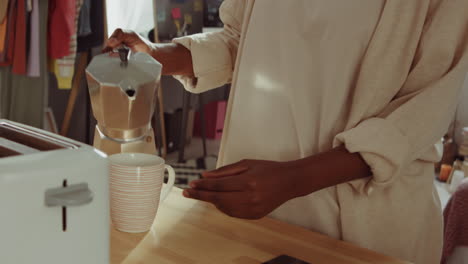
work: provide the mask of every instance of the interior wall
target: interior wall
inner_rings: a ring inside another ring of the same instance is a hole
[[[461,144],[463,139],[462,140],[462,135],[461,135],[463,127],[468,127],[468,75],[467,73],[466,77],[462,91],[460,96],[460,100],[458,106],[456,118],[456,125],[455,129],[456,129],[455,133],[456,133],[455,137],[457,144]]]
[[[108,33],[112,34],[116,28],[121,28],[133,30],[139,33],[146,33],[154,28],[153,9],[153,0],[136,0],[132,1],[124,0],[107,0],[107,7]]]

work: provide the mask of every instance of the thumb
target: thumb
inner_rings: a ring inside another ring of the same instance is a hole
[[[237,175],[245,172],[250,168],[244,164],[236,163],[234,164],[228,165],[212,171],[202,173],[203,178],[215,178],[231,176]]]

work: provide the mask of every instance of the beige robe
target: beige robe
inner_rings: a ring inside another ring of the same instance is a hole
[[[468,0],[360,0],[352,1],[330,0],[226,0],[220,10],[226,28],[221,32],[196,35],[175,40],[191,50],[196,79],[178,76],[190,92],[202,92],[232,81],[232,88],[218,165],[223,166],[246,158],[285,161],[306,157],[344,144],[349,152],[359,152],[372,169],[372,177],[338,185],[288,202],[272,213],[272,217],[308,228],[382,253],[418,263],[439,263],[442,241],[442,221],[440,203],[433,185],[433,164],[440,158],[434,145],[445,132],[453,114],[460,88],[468,68]],[[310,175],[310,177],[326,177],[326,175]]]

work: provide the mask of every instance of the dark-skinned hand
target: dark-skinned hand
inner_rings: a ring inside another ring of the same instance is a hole
[[[173,75],[194,76],[192,58],[190,50],[179,44],[173,43],[160,43],[156,44],[149,41],[133,31],[127,30],[117,29],[106,42],[103,52],[110,52],[110,56],[118,56],[118,54],[111,52],[123,45],[125,45],[130,48],[133,53],[140,52],[149,54],[163,65],[162,74],[165,75]]]
[[[126,45],[134,52],[143,52],[153,56],[157,47],[152,43],[133,31],[130,30],[116,29],[110,37],[106,42],[104,47],[103,52],[110,52],[118,48],[122,45]]]
[[[248,219],[258,219],[267,215],[286,201],[293,198],[291,188],[294,188],[292,179],[288,177],[288,171],[284,163],[270,161],[250,160],[243,160],[243,161],[209,172],[203,173],[203,179],[194,181],[190,184],[191,188],[184,191],[184,196],[187,197],[211,203],[224,213],[233,217]]]
[[[290,199],[307,195],[322,189],[357,179],[370,177],[372,174],[371,169],[359,153],[351,153],[342,145],[331,150],[294,161],[282,162],[251,160],[245,160],[219,169],[211,172],[204,173],[204,178],[191,183],[191,188],[184,191],[184,196],[212,203],[220,210],[228,215],[239,218],[254,219],[262,218]]]

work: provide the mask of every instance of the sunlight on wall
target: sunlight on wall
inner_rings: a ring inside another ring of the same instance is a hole
[[[146,35],[154,26],[153,9],[153,0],[134,0],[130,1],[126,0],[107,0],[106,2],[108,26],[108,30],[109,34],[112,34],[116,28],[130,29],[142,34]]]

